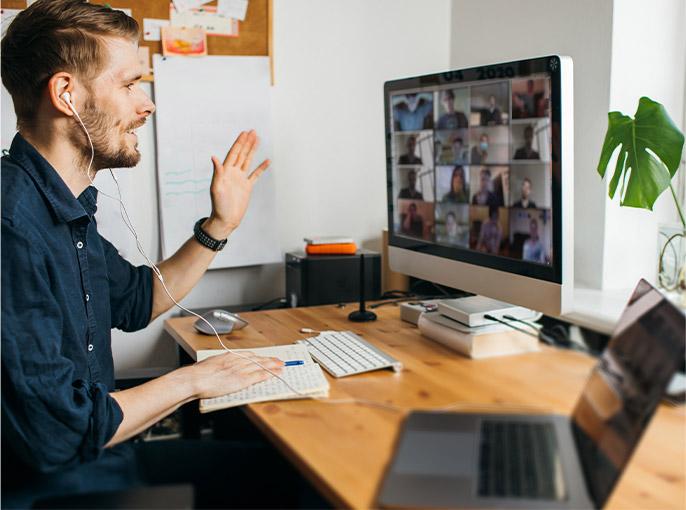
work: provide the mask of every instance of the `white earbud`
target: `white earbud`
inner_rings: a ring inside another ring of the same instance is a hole
[[[71,96],[70,92],[64,92],[61,96],[61,97],[68,105],[73,112],[74,108],[71,102]]]

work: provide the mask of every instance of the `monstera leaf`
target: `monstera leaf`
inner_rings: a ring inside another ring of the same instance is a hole
[[[620,205],[642,208],[651,210],[657,197],[668,187],[679,166],[684,140],[684,136],[674,124],[662,105],[644,96],[640,101],[634,119],[619,112],[610,112],[608,127],[597,171],[604,177],[610,158],[617,147],[621,146],[614,172],[609,185],[609,195],[612,199],[621,181]]]

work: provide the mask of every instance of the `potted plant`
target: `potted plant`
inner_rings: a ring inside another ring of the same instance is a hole
[[[686,222],[684,211],[671,182],[679,168],[684,144],[684,135],[674,124],[662,104],[641,96],[634,119],[617,111],[608,113],[608,126],[597,170],[603,179],[613,152],[620,147],[616,164],[609,185],[609,195],[612,199],[619,188],[621,206],[637,207],[652,210],[654,203],[661,193],[669,188],[675,203],[680,221],[680,226],[661,226],[658,236],[658,284],[666,290],[682,292],[682,302],[686,297]]]

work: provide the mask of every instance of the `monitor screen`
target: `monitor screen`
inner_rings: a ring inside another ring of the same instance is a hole
[[[552,56],[391,81],[385,84],[386,140],[388,187],[388,224],[390,245],[559,283],[561,279],[561,226],[560,143],[554,136],[559,133],[560,107],[559,57]]]

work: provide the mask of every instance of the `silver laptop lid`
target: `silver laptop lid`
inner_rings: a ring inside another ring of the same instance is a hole
[[[685,352],[686,316],[645,280],[641,280],[632,295],[606,348],[588,380],[572,416],[572,425],[576,444],[589,491],[597,507],[603,507],[647,426],[673,374],[683,363]]]

